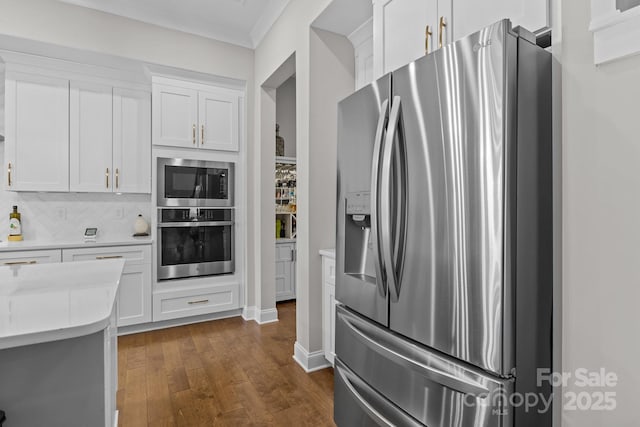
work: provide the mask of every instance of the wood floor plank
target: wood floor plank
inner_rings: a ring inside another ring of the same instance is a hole
[[[293,347],[296,339],[295,322],[295,301],[278,304],[279,322],[263,325],[236,317],[120,337],[118,344],[119,382],[117,405],[120,411],[119,425],[123,427],[152,426],[234,426],[333,426],[333,369],[327,369],[308,374],[292,359]]]

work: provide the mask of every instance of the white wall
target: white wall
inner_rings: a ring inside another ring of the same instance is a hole
[[[284,155],[287,157],[296,157],[296,82],[295,77],[291,77],[276,89],[276,121],[280,126],[280,136],[285,140],[285,146]]]
[[[329,160],[331,149],[326,156],[314,157],[317,153],[312,138],[315,118],[309,107],[324,102],[312,100],[313,88],[325,90],[326,99],[335,102],[338,97],[331,98],[332,94],[341,93],[343,86],[340,80],[334,86],[323,80],[319,83],[312,79],[323,71],[328,75],[334,71],[330,67],[335,64],[324,49],[318,49],[320,57],[327,55],[327,64],[323,65],[312,58],[311,48],[320,46],[319,40],[312,41],[310,25],[331,1],[325,0],[310,2],[306,0],[292,0],[255,51],[255,87],[260,87],[294,52],[296,63],[296,121],[298,209],[297,262],[296,268],[297,296],[297,344],[310,354],[322,350],[321,327],[321,265],[318,250],[323,246],[333,247],[334,228],[330,228],[335,216],[335,198],[324,190],[330,187],[332,178],[327,183],[327,177],[335,166],[335,155]],[[263,188],[255,194],[262,206],[273,205],[272,174],[267,182],[267,171],[273,172],[274,158],[273,130],[261,134],[260,99],[267,94],[256,91],[256,133],[261,141],[256,145],[254,182],[256,189]],[[256,218],[256,233],[262,241],[260,254],[256,252],[256,262],[260,262],[259,256],[271,263],[273,248],[273,225],[271,220],[261,228],[260,218]],[[268,273],[256,278],[256,287],[274,286],[267,266],[261,265],[262,271]],[[275,306],[275,300],[263,300],[264,308]],[[322,141],[330,148],[335,141],[335,133],[332,140]],[[324,114],[318,114],[318,121],[326,120]],[[312,68],[319,65],[318,73],[313,75]],[[313,213],[314,207],[324,206],[319,212]],[[338,79],[342,78],[343,70],[338,70]],[[319,174],[324,166],[330,169]]]
[[[563,274],[563,371],[573,372],[578,368],[597,370],[602,367],[617,374],[619,381],[615,388],[605,390],[616,392],[617,407],[615,411],[562,411],[562,425],[568,427],[637,426],[640,420],[637,401],[640,388],[640,344],[638,330],[640,320],[640,192],[640,55],[597,67],[593,65],[593,37],[588,30],[590,17],[589,1],[562,1],[563,154]],[[571,387],[565,391],[590,392],[603,390]]]

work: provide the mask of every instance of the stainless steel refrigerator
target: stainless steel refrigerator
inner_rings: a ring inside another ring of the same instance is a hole
[[[336,277],[336,342],[334,419],[339,427],[374,425],[425,425],[430,427],[551,426],[550,386],[538,378],[538,369],[551,368],[552,304],[551,56],[536,45],[534,36],[504,20],[426,56],[377,80],[339,103]]]

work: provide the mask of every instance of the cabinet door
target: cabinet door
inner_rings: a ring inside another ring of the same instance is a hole
[[[275,279],[276,285],[276,301],[280,301],[295,298],[294,283],[294,279],[295,275],[293,266],[294,262],[294,245],[287,243],[276,243],[276,275]]]
[[[6,185],[8,190],[23,191],[69,191],[69,80],[22,73],[7,72],[5,90],[6,132],[5,139]]]
[[[201,92],[198,93],[199,103],[199,122],[200,126],[199,133],[200,148],[216,150],[238,151],[238,128],[239,104],[237,94],[218,91]]]
[[[117,324],[119,327],[148,322],[151,322],[151,266],[148,264],[140,265],[126,265],[122,275],[120,283],[118,304],[119,308],[118,313],[118,320]]]
[[[549,0],[489,0],[482,2],[467,1],[463,2],[448,0],[440,0],[451,5],[453,20],[453,38],[456,40],[473,33],[502,19],[507,18],[511,19],[513,26],[521,26],[530,31],[535,32],[550,26],[549,17]]]
[[[153,106],[152,111],[153,135],[153,144],[193,148],[197,146],[197,94],[196,90],[165,85],[154,84],[152,95]]]
[[[70,119],[69,123],[70,133],[70,190],[82,192],[112,192],[112,131],[113,127],[112,112],[112,87],[97,84],[72,81],[70,92]]]
[[[151,193],[151,103],[150,96],[148,92],[114,88],[113,93],[113,158],[114,178],[113,183],[114,191],[124,193]]]
[[[401,67],[425,54],[425,47],[426,26],[430,25],[432,34],[430,41],[430,47],[436,40],[438,7],[437,0],[377,0],[374,4],[374,51],[380,55],[373,55],[378,66],[374,65],[374,73],[376,78],[386,73]]]

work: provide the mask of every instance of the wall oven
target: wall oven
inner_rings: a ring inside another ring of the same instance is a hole
[[[234,207],[234,179],[235,167],[234,163],[181,159],[158,158],[157,171],[157,206],[182,207]]]
[[[234,253],[234,209],[230,208],[158,208],[158,280],[162,280],[231,273],[235,272]]]

